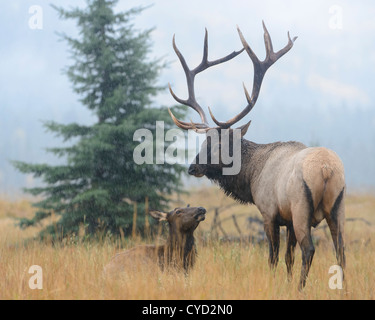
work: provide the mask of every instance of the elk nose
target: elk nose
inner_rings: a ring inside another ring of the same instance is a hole
[[[198,209],[198,213],[201,214],[205,214],[206,213],[206,209],[202,207],[199,207]]]
[[[196,171],[195,170],[195,166],[194,165],[190,165],[189,169],[188,170],[188,174],[191,175],[195,175]]]

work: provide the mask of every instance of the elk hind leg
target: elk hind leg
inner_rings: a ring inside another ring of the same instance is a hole
[[[329,215],[326,216],[326,220],[329,227],[335,248],[337,261],[341,268],[345,269],[345,264],[344,241],[343,237],[345,216],[344,195],[344,188],[336,199],[334,204]]]
[[[302,266],[300,279],[299,286],[299,290],[301,290],[305,287],[307,278],[312,262],[315,251],[312,240],[311,235],[309,230],[308,234],[305,235],[302,240],[298,241],[301,247],[302,253]]]
[[[293,227],[292,225],[287,225],[287,235],[286,233],[287,241],[287,247],[285,255],[285,261],[287,269],[288,278],[289,282],[292,278],[292,271],[294,263],[294,255],[295,247],[297,242]]]
[[[312,215],[311,210],[306,202],[307,201],[302,201],[292,207],[293,222],[293,226],[297,242],[300,246],[302,253],[302,265],[299,286],[299,290],[301,290],[305,287],[306,281],[311,265],[315,251],[311,236],[311,221]]]

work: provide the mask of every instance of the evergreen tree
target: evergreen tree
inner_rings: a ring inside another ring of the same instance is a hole
[[[20,223],[22,227],[33,225],[54,213],[61,216],[57,223],[46,227],[41,233],[42,237],[48,234],[60,238],[73,233],[77,234],[81,226],[85,227],[86,234],[93,235],[99,230],[106,232],[129,234],[132,228],[133,210],[133,201],[138,203],[138,213],[143,214],[145,197],[149,198],[150,207],[164,209],[167,203],[165,196],[181,189],[180,179],[183,167],[179,165],[136,165],[133,160],[133,150],[140,142],[133,142],[133,133],[140,128],[145,128],[155,131],[156,120],[164,121],[166,130],[173,125],[166,108],[151,108],[152,99],[162,88],[155,86],[159,72],[164,66],[160,60],[150,61],[150,30],[141,32],[134,30],[131,21],[134,16],[142,12],[145,8],[135,8],[123,13],[114,13],[114,7],[117,1],[103,0],[87,0],[87,8],[76,8],[68,11],[62,8],[54,7],[62,19],[75,19],[79,30],[79,39],[64,34],[60,35],[70,46],[74,63],[65,70],[83,105],[91,110],[97,117],[97,122],[90,126],[81,125],[77,123],[61,124],[52,121],[44,122],[46,128],[67,142],[71,142],[69,146],[51,148],[47,150],[64,159],[65,165],[33,164],[17,161],[13,162],[15,167],[23,173],[30,173],[42,179],[44,186],[25,189],[29,194],[42,196],[42,200],[34,204],[38,209],[33,219],[23,219]],[[145,215],[136,224],[142,229]],[[180,109],[180,117],[185,112]]]

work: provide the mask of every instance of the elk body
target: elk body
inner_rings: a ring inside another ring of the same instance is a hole
[[[288,275],[290,279],[294,262],[294,249],[298,242],[302,252],[302,265],[299,288],[304,288],[315,250],[311,236],[311,227],[316,227],[324,218],[327,222],[332,236],[338,262],[341,267],[345,267],[345,261],[343,237],[345,213],[344,205],[345,187],[344,167],[336,153],[323,147],[308,147],[298,142],[278,142],[267,144],[258,144],[243,138],[249,127],[250,122],[234,130],[229,128],[250,112],[257,100],[263,78],[268,68],[282,56],[291,49],[296,38],[292,40],[288,34],[288,44],[278,52],[274,53],[270,36],[263,22],[266,57],[264,61],[260,61],[247,43],[239,29],[238,32],[244,48],[221,59],[208,62],[207,30],[204,43],[204,52],[201,64],[193,70],[189,69],[185,60],[173,41],[173,46],[186,74],[189,96],[186,101],[176,97],[170,86],[170,91],[175,100],[192,108],[199,113],[202,123],[186,122],[176,119],[169,109],[170,114],[176,125],[185,130],[191,129],[199,133],[205,133],[207,137],[203,144],[200,152],[189,168],[189,174],[198,177],[205,176],[219,185],[226,194],[243,203],[255,204],[264,218],[264,227],[269,243],[269,264],[272,269],[277,266],[279,253],[280,226],[287,226],[287,247],[285,257]],[[218,121],[209,109],[211,117],[217,126],[210,128],[204,111],[195,99],[194,80],[196,74],[212,66],[230,60],[239,54],[245,49],[254,64],[254,75],[252,95],[244,88],[248,104],[237,116],[225,122]],[[235,131],[239,132],[241,148],[240,154],[233,154],[233,157],[241,157],[241,166],[239,172],[233,175],[224,175],[223,170],[226,166],[221,159],[221,149],[225,147],[232,148]],[[213,142],[209,133],[216,130],[220,140]],[[224,146],[222,140],[223,132],[229,135],[229,145]],[[220,159],[215,165],[211,160],[215,157]],[[200,163],[201,158],[207,159],[206,163]]]
[[[206,210],[201,207],[188,207],[184,208],[177,208],[168,213],[157,211],[150,211],[150,215],[158,221],[167,221],[169,226],[169,235],[165,245],[140,245],[115,255],[105,268],[103,272],[107,275],[116,275],[124,271],[133,269],[138,267],[136,263],[148,264],[156,262],[163,270],[166,267],[170,266],[187,271],[194,265],[197,252],[196,251],[195,242],[193,233],[201,221],[205,220],[205,216]]]

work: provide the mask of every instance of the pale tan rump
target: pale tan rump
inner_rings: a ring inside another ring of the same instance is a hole
[[[317,148],[310,148],[309,152],[304,159],[302,163],[303,178],[311,191],[315,211],[320,205],[323,211],[327,214],[329,214],[337,197],[345,186],[344,168],[342,162],[334,151],[321,147]]]

